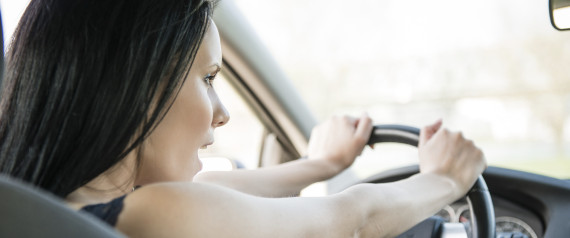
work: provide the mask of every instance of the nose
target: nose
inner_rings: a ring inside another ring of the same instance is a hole
[[[212,125],[214,128],[219,127],[224,125],[229,121],[230,117],[229,113],[220,100],[216,94],[214,92],[213,109],[213,116]]]

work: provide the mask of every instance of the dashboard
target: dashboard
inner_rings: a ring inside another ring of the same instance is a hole
[[[570,182],[540,175],[496,167],[489,167],[483,174],[491,195],[495,211],[497,237],[522,238],[547,238],[570,237]],[[471,219],[471,213],[466,199],[461,199],[446,206],[436,214],[449,222],[459,222],[469,227]],[[380,183],[391,182],[407,178],[419,171],[418,166],[409,166],[379,173],[364,180],[360,183]]]
[[[542,237],[537,234],[544,234],[544,230],[540,217],[528,210],[520,206],[500,197],[494,196],[492,198],[495,211],[496,226],[497,238],[507,237],[536,238]],[[466,199],[462,199],[446,206],[435,215],[441,217],[447,222],[463,223],[467,226],[470,226],[471,216],[471,212]]]

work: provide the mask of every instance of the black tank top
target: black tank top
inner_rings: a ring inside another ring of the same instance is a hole
[[[113,227],[115,227],[119,215],[123,208],[123,201],[126,195],[122,196],[114,199],[108,203],[104,203],[98,204],[88,205],[80,209],[97,217]]]

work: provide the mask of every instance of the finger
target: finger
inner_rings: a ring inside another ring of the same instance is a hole
[[[370,117],[369,117],[367,113],[363,113],[358,122],[355,134],[355,136],[360,137],[368,141],[369,138],[372,132],[372,121]]]
[[[348,116],[344,116],[345,120],[349,122],[349,124],[355,126],[353,127],[357,127],[359,122],[359,119],[354,117]]]
[[[442,123],[442,122],[441,118],[440,120],[439,118],[436,122],[421,129],[420,133],[420,137],[419,146],[423,146],[441,127]]]
[[[438,122],[434,123],[435,124],[425,126],[421,129],[420,134],[419,142],[419,146],[422,146],[433,136],[434,132],[434,127],[436,127],[437,123]]]

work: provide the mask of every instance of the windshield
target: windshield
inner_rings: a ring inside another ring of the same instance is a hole
[[[237,4],[299,91],[317,118],[322,121],[330,115],[347,113],[357,116],[363,111],[367,111],[377,124],[404,124],[420,127],[442,117],[445,126],[455,130],[460,130],[482,148],[490,165],[528,171],[560,178],[570,178],[570,69],[566,66],[570,60],[570,32],[558,32],[552,28],[549,21],[547,0],[526,1],[508,0],[499,1],[433,0],[386,1],[292,0],[271,1],[255,0],[236,0]],[[381,145],[373,151],[367,149],[352,168],[352,175],[361,178],[387,169],[417,162],[416,149],[398,145]]]

